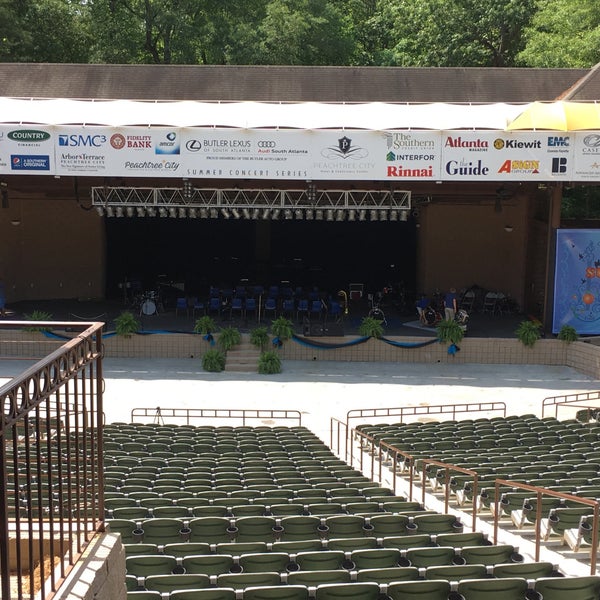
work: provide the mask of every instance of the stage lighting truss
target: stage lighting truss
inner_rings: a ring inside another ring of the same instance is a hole
[[[154,217],[215,219],[280,220],[375,221],[407,222],[413,208],[410,191],[390,189],[386,190],[318,190],[312,181],[306,189],[214,189],[196,188],[190,180],[185,179],[181,188],[122,187],[92,187],[92,204],[100,216]]]

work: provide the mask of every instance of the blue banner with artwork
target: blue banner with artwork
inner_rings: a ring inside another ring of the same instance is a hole
[[[554,295],[553,333],[558,333],[563,325],[570,325],[581,335],[600,335],[600,229],[559,229],[557,233],[556,259]]]

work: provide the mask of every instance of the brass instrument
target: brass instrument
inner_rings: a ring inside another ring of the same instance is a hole
[[[346,317],[348,314],[348,296],[345,290],[342,290],[338,291],[338,296],[342,298],[344,300],[342,301],[343,307],[343,313]]]

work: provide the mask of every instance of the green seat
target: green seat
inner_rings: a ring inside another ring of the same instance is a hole
[[[447,600],[450,593],[450,585],[447,581],[439,580],[425,580],[421,581],[403,581],[390,583],[387,588],[386,593],[392,600],[418,600],[422,598],[424,600]]]
[[[386,548],[391,548],[406,549],[410,548],[434,546],[436,545],[429,534],[412,534],[414,535],[395,536],[383,537],[381,540],[381,545]]]
[[[204,554],[200,555],[187,555],[182,558],[182,565],[186,573],[197,574],[203,574],[208,576],[221,574],[231,572],[234,565],[234,561],[232,555],[220,554]]]
[[[265,572],[261,573],[230,573],[217,576],[217,587],[230,587],[237,590],[255,586],[278,586],[281,582],[280,574],[275,572]]]
[[[321,520],[316,516],[290,516],[282,517],[280,521],[280,525],[282,529],[280,537],[281,541],[312,540],[318,539],[322,537],[320,532]]]
[[[284,586],[266,586],[248,587],[244,589],[243,596],[244,600],[308,600],[309,596],[308,588],[304,585],[295,585],[289,584]]]
[[[378,542],[377,538],[371,537],[362,537],[356,538],[336,538],[327,540],[327,549],[332,550],[341,550],[347,552],[358,550],[374,549],[378,547]]]
[[[555,567],[552,563],[545,561],[537,562],[507,563],[502,563],[494,565],[492,571],[492,575],[497,578],[512,577],[521,577],[529,580],[533,580],[545,577],[557,576],[557,571]]]
[[[595,600],[600,597],[600,576],[591,576],[567,577],[559,577],[541,578],[537,579],[534,585],[535,591],[539,593],[544,600]]]
[[[378,548],[376,549],[369,549],[357,550],[350,553],[350,559],[354,564],[354,568],[359,570],[364,569],[389,568],[398,566],[401,558],[401,553],[399,549],[391,548]]]
[[[203,516],[194,518],[189,521],[190,537],[190,541],[199,542],[218,543],[231,541],[233,533],[229,531],[230,525],[230,520],[222,516]]]
[[[323,569],[325,570],[307,571],[303,570],[299,571],[291,572],[287,575],[287,582],[291,585],[303,585],[313,587],[324,584],[339,583],[350,583],[352,579],[351,572],[339,569]]]
[[[467,564],[474,564],[493,565],[503,563],[518,563],[523,562],[523,556],[518,553],[516,548],[510,544],[499,544],[497,545],[475,546],[467,546],[460,549],[460,555]]]
[[[410,548],[406,550],[405,556],[401,562],[400,566],[415,566],[419,568],[424,568],[436,565],[446,565],[457,564],[458,559],[453,547],[425,547],[421,548]]]
[[[141,526],[139,533],[141,540],[146,543],[155,543],[161,545],[185,541],[187,537],[186,528],[182,520],[173,518],[152,518],[141,521]]]
[[[483,578],[487,576],[487,568],[483,565],[442,565],[438,566],[430,566],[425,569],[425,579],[429,580],[438,579],[449,581],[460,581],[464,579],[472,579]]]
[[[317,586],[315,596],[315,600],[377,600],[380,595],[379,584],[372,582],[355,582],[351,583],[346,583],[324,584]]]
[[[177,566],[176,557],[162,554],[153,554],[151,555],[134,555],[126,557],[126,566],[127,574],[131,574],[140,577],[144,577],[157,574],[171,574]]]
[[[465,600],[523,600],[528,589],[528,584],[526,579],[522,578],[505,578],[499,579],[487,578],[464,580],[458,582],[457,591]],[[567,599],[567,596],[563,596],[563,600]],[[568,596],[569,600],[573,600],[571,596]],[[547,600],[544,595],[544,600]]]
[[[174,556],[177,558],[182,558],[187,555],[198,554],[209,554],[211,550],[210,544],[202,542],[175,542],[177,543],[166,544],[163,549],[163,553]]]
[[[345,561],[345,553],[342,551],[326,550],[328,551],[304,552],[300,552],[296,554],[295,561],[301,571],[341,569]]]
[[[359,515],[334,515],[325,518],[324,525],[328,528],[327,537],[332,539],[337,538],[358,537],[362,535],[368,535],[373,528],[365,523],[365,518]]]
[[[380,584],[388,584],[397,581],[402,581],[415,580],[419,579],[419,569],[415,567],[388,567],[386,568],[375,568],[359,569],[356,574],[356,581],[363,582],[374,582]]]
[[[196,589],[207,588],[211,585],[209,576],[200,574],[185,574],[157,575],[149,575],[145,577],[144,582],[145,587],[149,590],[154,590],[165,594],[170,593],[176,590],[185,589]]]
[[[272,551],[270,552],[252,553],[244,554],[239,557],[238,563],[244,573],[251,573],[268,571],[273,572],[285,572],[291,561],[288,553],[282,552]]]
[[[169,600],[236,600],[236,591],[232,588],[219,587],[219,588],[200,589],[178,590],[171,592],[169,596]]]

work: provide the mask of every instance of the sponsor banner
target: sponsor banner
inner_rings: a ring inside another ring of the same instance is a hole
[[[600,132],[587,132],[578,132],[574,134],[574,140],[573,157],[574,163],[572,181],[600,181]]]
[[[600,335],[600,230],[570,229],[561,229],[557,231],[555,279],[554,290],[553,333],[558,333],[563,325],[569,325],[575,328],[578,334]]]
[[[53,161],[54,155],[53,145],[54,135],[52,128],[32,125],[18,126],[2,125],[0,129],[0,173],[7,174],[18,172],[20,174],[42,174],[46,175],[54,172],[54,165]]]
[[[60,175],[81,174],[98,175],[109,175],[107,164],[110,147],[111,128],[99,127],[62,127],[56,128],[54,149],[55,157],[56,173]]]
[[[385,163],[384,178],[396,180],[423,180],[440,179],[441,156],[441,131],[389,131],[382,134],[385,145],[384,153],[385,157]]]
[[[530,180],[534,181],[569,180],[572,170],[572,135],[563,133],[548,132],[456,131],[442,132],[442,166],[440,179],[445,180]]]
[[[210,129],[182,129],[181,134],[181,144],[182,176],[194,178],[295,179],[303,180],[312,178],[310,170],[310,159],[312,152],[312,133],[300,130],[287,130],[283,131],[267,130]]]

